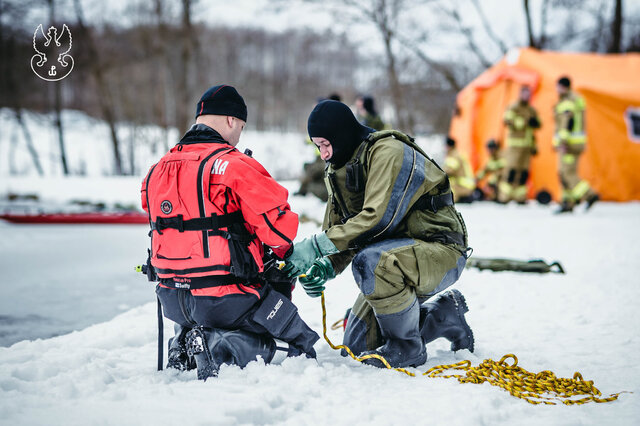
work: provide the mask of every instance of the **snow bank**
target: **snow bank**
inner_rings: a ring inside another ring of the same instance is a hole
[[[477,256],[539,257],[562,262],[568,274],[533,275],[466,270],[457,286],[465,295],[470,309],[467,318],[476,336],[476,353],[451,353],[443,338],[428,345],[429,360],[419,370],[468,358],[475,364],[486,358],[498,359],[505,353],[516,353],[522,366],[533,372],[549,368],[559,376],[570,377],[578,370],[606,395],[623,390],[635,392],[621,395],[618,402],[577,406],[532,406],[497,388],[485,385],[460,385],[454,380],[415,378],[360,365],[330,349],[322,340],[317,344],[318,362],[296,357],[271,366],[256,361],[243,370],[236,367],[223,367],[218,378],[203,383],[195,380],[195,372],[155,371],[156,331],[154,302],[135,308],[110,321],[73,333],[46,340],[24,341],[0,350],[0,416],[6,424],[357,424],[637,424],[640,419],[640,371],[638,367],[640,315],[637,310],[640,243],[640,204],[600,203],[588,214],[579,212],[572,216],[552,216],[549,209],[535,205],[521,206],[474,205],[462,207]],[[327,284],[328,322],[339,319],[358,293],[350,273],[346,273]],[[316,331],[321,332],[320,300],[308,298],[299,287],[293,294],[302,315]],[[317,220],[322,213],[321,203],[311,198],[292,197],[293,208]],[[299,238],[319,230],[312,220],[301,225]],[[334,343],[341,342],[341,331],[329,331]],[[170,324],[165,324],[165,336],[171,336]]]
[[[68,166],[72,175],[81,175],[94,178],[113,175],[113,155],[109,129],[105,122],[93,118],[80,111],[64,110],[62,115]],[[303,133],[260,132],[248,129],[243,131],[238,149],[250,148],[255,156],[275,178],[282,180],[296,178],[301,174],[303,163],[314,159],[314,148],[304,142],[306,137]],[[172,146],[181,138],[176,129],[165,130],[157,126],[136,126],[120,122],[116,128],[121,145],[120,150],[124,170],[130,174],[133,163],[133,173],[139,181],[153,164]],[[0,108],[0,176],[8,177],[12,180],[17,176],[31,178],[38,175],[28,151],[25,137],[11,110],[7,108]],[[62,176],[57,130],[53,124],[53,115],[24,111],[24,118],[47,179],[53,176]],[[69,179],[72,186],[75,180]],[[114,179],[116,183],[124,180]]]

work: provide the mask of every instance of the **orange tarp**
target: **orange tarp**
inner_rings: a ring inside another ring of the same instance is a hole
[[[558,78],[565,75],[571,77],[573,89],[586,100],[586,119],[587,147],[580,160],[579,172],[605,200],[624,201],[640,199],[640,54],[609,55],[548,52],[531,49],[520,49],[510,53],[498,63],[481,74],[459,93],[457,99],[458,114],[452,120],[450,134],[457,142],[460,149],[468,155],[475,171],[487,161],[486,141],[493,138],[503,142],[505,134],[502,117],[507,106],[516,100],[520,86],[529,85],[533,90],[531,102],[538,112],[543,125],[536,135],[539,153],[531,163],[529,196],[544,188],[549,191],[559,200],[561,190],[557,173],[557,157],[552,146],[552,136],[554,131],[553,106],[557,102],[556,85]],[[630,115],[635,110],[636,133],[633,132]]]

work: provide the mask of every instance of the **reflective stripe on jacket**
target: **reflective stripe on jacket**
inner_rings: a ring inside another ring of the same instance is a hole
[[[456,184],[469,189],[474,189],[476,185],[474,180],[472,171],[469,163],[455,148],[450,150],[445,159],[444,166],[444,170],[447,174],[452,184]]]
[[[562,96],[559,101],[554,107],[555,127],[555,131],[553,141],[554,146],[558,146],[561,142],[565,142],[571,145],[586,144],[585,123],[585,112],[586,106],[583,98],[572,92],[566,95]]]
[[[535,109],[529,103],[516,102],[505,111],[503,119],[507,128],[506,147],[535,147],[534,130],[540,127],[540,122]]]

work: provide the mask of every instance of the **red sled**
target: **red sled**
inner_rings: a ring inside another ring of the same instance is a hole
[[[13,223],[30,224],[145,224],[149,224],[148,214],[138,212],[125,212],[121,213],[109,212],[102,213],[98,212],[93,212],[89,213],[46,213],[38,214],[0,214],[0,219]]]

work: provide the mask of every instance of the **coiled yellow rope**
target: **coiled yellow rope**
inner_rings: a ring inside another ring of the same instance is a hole
[[[497,386],[507,391],[512,395],[534,405],[541,404],[556,405],[555,400],[567,405],[582,404],[590,402],[602,403],[617,400],[619,395],[626,392],[615,393],[606,398],[599,398],[602,394],[594,385],[593,381],[585,381],[580,373],[576,372],[572,379],[556,377],[554,373],[547,370],[536,373],[532,373],[518,366],[518,358],[512,354],[506,354],[497,363],[491,359],[486,359],[476,367],[472,367],[471,361],[467,360],[452,364],[434,366],[422,374],[432,378],[456,378],[461,383],[473,383],[480,384],[486,382],[493,386]],[[321,295],[323,330],[323,335],[329,346],[335,350],[343,349],[355,360],[361,362],[367,359],[375,358],[381,361],[387,369],[393,369],[415,378],[415,374],[405,369],[391,367],[384,357],[374,354],[357,357],[346,345],[334,345],[327,336],[325,296],[323,291]],[[457,370],[465,374],[443,374],[448,370]],[[510,366],[506,361],[510,359],[514,360]],[[572,398],[577,396],[586,396],[583,398]]]

